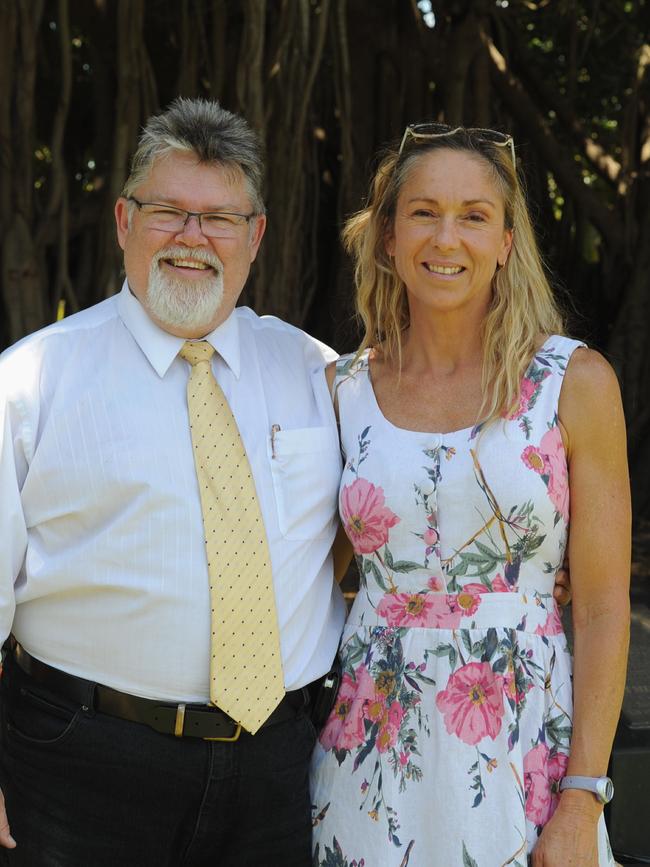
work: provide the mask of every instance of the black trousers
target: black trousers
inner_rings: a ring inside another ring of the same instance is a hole
[[[162,735],[147,727],[74,706],[36,685],[9,658],[1,682],[0,784],[4,792],[12,835],[17,842],[16,850],[0,850],[0,864],[19,867],[209,867],[309,867],[311,863],[311,827],[308,779],[309,758],[315,742],[315,730],[305,714],[228,743]]]

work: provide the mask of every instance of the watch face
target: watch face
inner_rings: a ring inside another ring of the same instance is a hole
[[[614,789],[611,779],[607,777],[603,777],[598,780],[596,786],[598,799],[603,803],[608,803],[613,799]]]

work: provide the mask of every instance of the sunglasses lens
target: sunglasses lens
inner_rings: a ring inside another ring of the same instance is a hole
[[[499,131],[481,128],[474,128],[452,127],[448,125],[439,123],[422,123],[407,126],[398,153],[401,154],[409,137],[415,140],[424,139],[432,139],[452,135],[458,132],[465,132],[475,136],[479,140],[500,146],[510,146],[513,162],[515,162],[514,142],[511,135]]]
[[[444,135],[452,132],[453,128],[448,125],[440,123],[424,123],[420,124],[416,124],[409,127],[412,133],[416,135]]]
[[[510,137],[509,135],[495,130],[481,129],[469,129],[468,131],[476,135],[481,139],[485,141],[503,145],[509,143]]]

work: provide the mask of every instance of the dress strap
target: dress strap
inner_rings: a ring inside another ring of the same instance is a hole
[[[355,353],[349,353],[341,356],[337,359],[335,376],[332,383],[331,390],[331,396],[333,403],[336,403],[339,390],[343,383],[356,377],[361,374],[368,372],[368,360],[369,350],[366,350],[358,359]]]
[[[519,407],[507,418],[520,426],[527,439],[534,439],[542,435],[550,427],[557,423],[560,394],[566,370],[573,352],[579,348],[587,345],[583,342],[559,335],[550,335],[533,357],[522,381]]]

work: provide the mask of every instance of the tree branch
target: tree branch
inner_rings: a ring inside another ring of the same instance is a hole
[[[600,176],[614,187],[614,182],[618,179],[621,172],[621,164],[606,152],[604,148],[589,135],[567,100],[563,99],[558,90],[545,81],[538,73],[537,68],[533,62],[517,53],[517,74],[526,90],[533,91],[546,110],[552,110],[564,127],[571,135],[576,145]],[[513,33],[516,49],[520,44],[519,33],[515,29]]]
[[[612,212],[602,203],[598,196],[585,185],[581,176],[576,173],[574,161],[559,149],[546,121],[531,102],[520,83],[508,69],[504,58],[487,35],[483,34],[483,40],[491,60],[491,75],[495,88],[512,114],[527,131],[533,140],[535,146],[562,187],[585,212],[588,217],[612,246],[618,248],[622,246],[624,241],[623,228]]]

